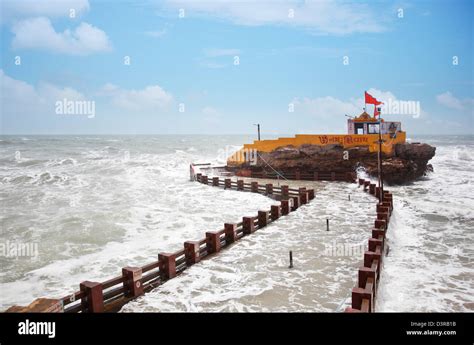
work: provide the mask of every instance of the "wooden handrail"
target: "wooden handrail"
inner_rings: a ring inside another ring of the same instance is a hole
[[[226,228],[206,234],[206,238],[196,241],[185,242],[185,248],[171,253],[159,253],[159,259],[140,267],[126,267],[122,269],[122,275],[107,280],[101,283],[91,282],[81,282],[81,290],[56,300],[60,303],[65,312],[95,312],[115,310],[129,300],[139,296],[167,280],[172,278],[194,263],[205,258],[210,254],[219,251],[244,236],[264,227],[278,219],[281,215],[268,210],[253,217],[253,224],[247,227],[244,233],[244,222],[242,221],[230,228],[232,232],[226,232]],[[205,176],[198,176],[199,182],[220,187],[221,182],[225,185],[225,180],[217,182]],[[265,195],[267,191],[266,185],[259,185],[256,191]],[[282,187],[274,187],[271,196],[282,194]],[[298,195],[300,189],[291,189],[287,188],[287,195]],[[252,190],[252,183],[244,183],[244,189]],[[237,186],[236,182],[230,185]],[[278,206],[278,211],[283,206]],[[194,253],[198,255],[193,258]],[[255,191],[255,182],[253,186]]]

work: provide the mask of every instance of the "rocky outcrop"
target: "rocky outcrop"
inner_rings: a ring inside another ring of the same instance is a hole
[[[383,168],[384,180],[390,184],[404,184],[412,181],[424,176],[429,172],[433,172],[433,166],[427,162],[435,155],[436,148],[427,144],[413,143],[407,143],[403,144],[396,144],[393,157],[388,157],[383,160]],[[376,162],[374,166],[370,161],[369,164],[364,165],[369,175],[376,176],[378,171]]]
[[[268,153],[260,151],[256,165],[243,164],[240,168],[257,172],[269,169],[269,165],[283,174],[297,171],[303,172],[343,172],[354,171],[359,168],[363,167],[370,176],[377,176],[378,171],[377,164],[377,152],[370,153],[367,146],[345,149],[338,144],[322,146],[314,145],[303,145],[299,147],[289,146],[280,147]],[[383,154],[383,171],[384,181],[389,184],[404,184],[423,176],[428,172],[432,170],[432,166],[427,162],[434,156],[436,148],[427,144],[413,143],[396,144],[391,155]]]

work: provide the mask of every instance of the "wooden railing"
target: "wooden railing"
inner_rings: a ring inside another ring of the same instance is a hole
[[[186,241],[183,248],[175,252],[158,254],[158,259],[144,266],[138,267],[123,267],[121,275],[102,282],[85,281],[80,284],[80,290],[59,299],[49,299],[41,298],[36,300],[27,307],[15,306],[6,310],[13,312],[49,312],[53,311],[70,313],[111,312],[117,311],[130,300],[138,297],[178,275],[183,271],[202,260],[213,255],[242,238],[268,225],[314,199],[314,190],[303,188],[294,189],[287,186],[275,187],[271,184],[260,186],[257,182],[232,181],[228,179],[210,178],[197,173],[197,180],[201,183],[215,186],[263,194],[281,201],[280,204],[271,206],[270,210],[258,211],[257,215],[242,218],[242,222],[234,223],[225,223],[223,229],[204,233],[206,238],[196,241]]]
[[[375,303],[380,275],[382,267],[386,233],[393,208],[393,198],[391,193],[387,191],[380,191],[379,187],[369,181],[363,179],[359,179],[359,185],[363,187],[364,191],[368,192],[376,197],[379,201],[376,207],[377,214],[372,231],[372,235],[368,242],[368,249],[364,254],[363,266],[358,269],[358,285],[352,289],[352,302],[351,307],[347,308],[345,312],[373,312],[375,309]]]
[[[263,184],[263,185],[256,181],[248,182],[241,180],[234,181],[229,178],[221,179],[217,177],[208,178],[210,177],[199,173],[195,175],[195,180],[203,184],[218,187],[222,187],[225,189],[234,189],[238,191],[244,191],[262,194],[277,200],[288,200],[297,196],[308,199],[309,196],[305,196],[305,191],[314,197],[314,189],[298,188],[291,188],[287,185],[275,186],[271,183]]]
[[[204,233],[206,238],[196,241],[186,241],[182,249],[169,253],[159,253],[157,260],[140,267],[123,267],[121,275],[102,282],[85,281],[80,284],[80,290],[59,299],[37,299],[27,307],[13,306],[6,311],[15,312],[66,312],[70,313],[111,312],[118,311],[123,305],[175,277],[188,268],[204,259],[216,254],[228,246],[248,235],[263,228],[314,199],[315,194],[313,189],[299,188],[290,188],[286,184],[279,187],[269,184],[261,185],[257,182],[233,181],[229,178],[221,179],[217,177],[210,178],[201,174],[196,174],[196,180],[202,184],[263,194],[280,201],[279,205],[272,205],[270,210],[258,211],[257,215],[242,218],[240,223],[225,223],[223,229]],[[380,189],[368,181],[359,178],[359,184],[366,191],[378,198],[377,214],[372,231],[372,236],[368,241],[368,249],[364,254],[364,263],[358,272],[358,285],[352,289],[352,305],[345,312],[373,312],[382,263],[387,228],[393,208],[392,194],[387,191],[380,193]]]
[[[251,171],[251,177],[256,178],[260,178],[277,179],[278,177],[290,180],[298,180],[321,181],[337,181],[356,182],[356,172],[302,172],[298,171],[292,172],[278,172],[280,173],[264,171],[258,172]]]

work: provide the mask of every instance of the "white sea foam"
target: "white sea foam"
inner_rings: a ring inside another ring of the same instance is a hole
[[[0,157],[7,157],[0,168],[2,241],[38,242],[39,256],[35,258],[0,258],[1,307],[28,303],[38,296],[61,297],[75,290],[82,280],[104,280],[120,274],[121,266],[142,265],[156,259],[158,252],[179,250],[185,240],[203,238],[205,231],[221,229],[224,222],[237,221],[244,215],[254,215],[260,209],[269,209],[273,201],[261,195],[211,188],[189,181],[189,162],[222,162],[222,152],[249,140],[244,138],[204,137],[169,137],[122,137],[115,139],[96,137],[34,137],[30,142],[10,136],[0,148]],[[373,198],[349,183],[315,183],[316,199],[293,214],[242,240],[219,255],[194,266],[181,275],[125,307],[125,311],[332,311],[350,295],[362,257],[341,257],[324,255],[325,245],[338,241],[355,245],[367,242],[375,213]],[[472,139],[436,140],[437,154],[433,160],[434,174],[409,186],[392,188],[396,206],[388,234],[389,256],[385,258],[376,309],[383,311],[474,311],[473,291],[474,223],[472,212],[474,208],[472,170],[469,160],[473,147]],[[288,250],[294,250],[295,269],[288,270]],[[12,159],[18,150],[22,153],[20,162]],[[326,232],[326,217],[330,219],[331,231]]]
[[[433,160],[434,172],[428,178],[408,186],[392,188],[395,200],[395,213],[388,232],[389,255],[385,260],[381,280],[377,309],[381,311],[474,311],[474,270],[471,263],[474,258],[474,218],[472,212],[474,208],[474,199],[472,193],[472,166],[461,163],[458,152],[469,152],[473,147],[472,141],[468,145],[457,146],[453,154],[452,147],[438,146],[437,154]]]
[[[302,207],[296,212],[243,239],[217,256],[193,266],[178,277],[161,286],[145,296],[123,307],[123,312],[150,311],[291,311],[335,311],[339,302],[349,294],[360,256],[346,257],[328,256],[324,248],[336,239],[341,242],[356,245],[367,240],[372,219],[366,216],[374,207],[375,202],[366,194],[354,190],[353,185],[341,184],[314,183],[318,190],[316,199],[310,204]],[[288,269],[288,251],[293,250],[294,268]],[[326,231],[326,218],[330,219],[330,232]],[[353,193],[352,203],[348,201],[347,193]]]

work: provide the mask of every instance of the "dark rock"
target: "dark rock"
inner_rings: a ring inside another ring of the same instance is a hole
[[[378,161],[376,152],[370,152],[367,146],[356,147],[345,149],[339,144],[322,146],[314,145],[303,145],[299,147],[289,146],[280,147],[270,152],[259,152],[257,164],[253,165],[244,164],[237,169],[237,173],[245,171],[245,175],[255,172],[261,172],[272,168],[283,173],[292,173],[296,171],[305,172],[352,172],[362,166],[370,176],[378,176]],[[427,162],[434,156],[436,148],[427,144],[413,143],[396,144],[391,156],[383,154],[383,171],[384,181],[389,184],[404,184],[423,176],[428,172],[433,171],[433,167]],[[347,154],[348,159],[343,158]]]

